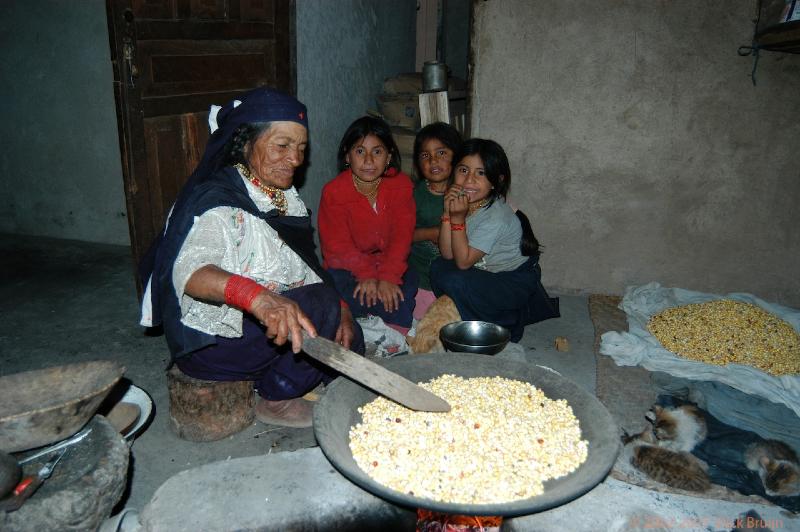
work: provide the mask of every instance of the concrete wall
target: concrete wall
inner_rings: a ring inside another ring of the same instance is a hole
[[[313,213],[316,228],[316,215],[322,186],[337,174],[336,155],[340,140],[350,123],[371,109],[376,110],[376,97],[381,91],[384,78],[414,70],[416,4],[414,0],[387,2],[380,0],[303,0],[296,3],[298,97],[308,107],[310,136],[309,166],[300,193]]]
[[[3,109],[0,127],[0,195],[0,231],[128,245],[129,238],[118,141],[105,7],[104,0],[61,1],[57,0],[0,1],[0,105]]]
[[[512,165],[512,201],[527,212],[545,249],[542,261],[544,285],[565,291],[619,293],[628,285],[657,281],[665,285],[718,293],[741,291],[795,307],[800,306],[800,91],[800,55],[762,52],[754,88],[750,78],[752,58],[737,56],[736,49],[752,40],[752,0],[593,1],[530,2],[526,0],[505,0],[501,2],[477,2],[472,45],[475,55],[473,133],[496,139],[506,148]]]

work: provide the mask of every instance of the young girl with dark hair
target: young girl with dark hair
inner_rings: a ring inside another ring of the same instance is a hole
[[[375,314],[386,323],[405,335],[412,323],[412,315],[418,282],[416,273],[408,268],[407,262],[414,228],[415,208],[410,177],[400,171],[400,155],[388,125],[381,119],[365,116],[352,123],[343,136],[338,151],[339,174],[323,187],[318,219],[321,245],[325,268],[331,273],[338,291],[356,318]]]
[[[558,299],[550,298],[541,283],[541,270],[539,264],[539,246],[525,214],[516,212],[505,202],[512,178],[507,157],[501,146],[494,141],[483,139],[471,139],[464,142],[457,153],[453,183],[445,195],[439,246],[442,256],[431,265],[431,282],[435,296],[448,295],[454,300],[462,319],[487,321],[508,327],[512,341],[520,341],[525,325],[558,316]]]
[[[419,277],[419,290],[416,296],[416,304],[413,317],[420,319],[435,299],[430,284],[429,274],[431,262],[440,256],[438,245],[441,217],[444,207],[444,197],[452,176],[454,154],[459,148],[462,141],[460,133],[451,125],[441,122],[435,122],[424,127],[416,135],[414,146],[414,165],[417,180],[414,189],[414,198],[416,206],[416,223],[408,266],[414,269]]]

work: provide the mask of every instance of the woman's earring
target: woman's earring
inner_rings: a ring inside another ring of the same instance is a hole
[[[349,162],[345,162],[345,168],[347,168],[351,165],[350,164]]]

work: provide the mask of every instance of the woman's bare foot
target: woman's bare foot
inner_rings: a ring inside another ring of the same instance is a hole
[[[313,403],[302,398],[298,398],[278,401],[270,401],[259,397],[255,407],[255,415],[258,420],[266,424],[297,428],[306,428],[312,426]]]

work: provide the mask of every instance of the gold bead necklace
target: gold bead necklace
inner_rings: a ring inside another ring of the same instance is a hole
[[[490,202],[485,198],[476,203],[468,205],[468,210],[467,217],[471,216],[476,212],[484,207]]]
[[[283,190],[276,187],[269,186],[262,183],[257,177],[253,175],[247,167],[241,163],[234,164],[234,166],[246,179],[261,190],[264,194],[268,196],[280,215],[286,215],[288,208],[287,201]]]
[[[366,197],[371,205],[375,205],[378,192],[378,188],[381,182],[382,177],[377,178],[376,180],[371,182],[362,180],[353,172],[351,171],[354,185],[357,191]],[[360,187],[365,186],[369,187],[366,192]]]

